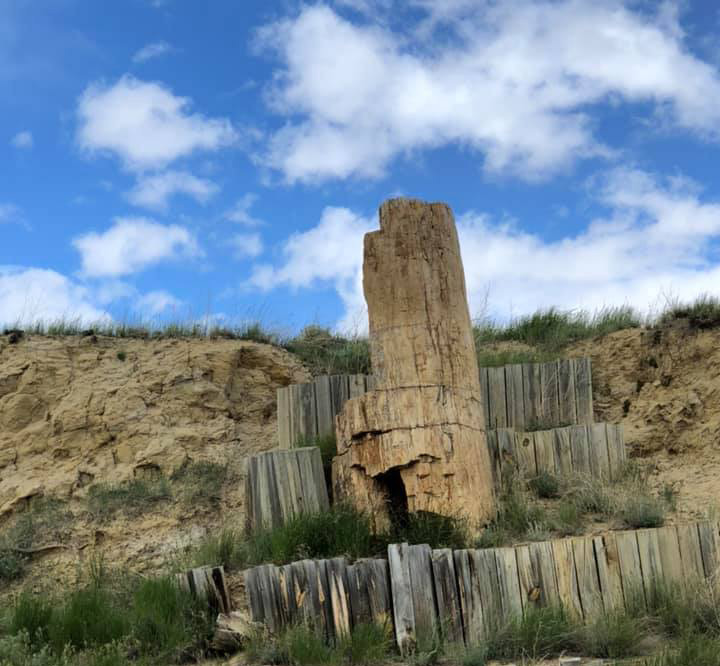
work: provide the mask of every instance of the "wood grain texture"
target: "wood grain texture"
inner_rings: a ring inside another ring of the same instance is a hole
[[[603,604],[605,612],[619,611],[624,608],[623,588],[616,540],[614,534],[609,534],[593,538],[593,543]]]
[[[615,535],[618,558],[623,585],[623,591],[626,607],[645,604],[644,584],[636,534],[632,531],[616,532]]]
[[[604,609],[597,564],[592,539],[584,538],[573,538],[572,547],[580,599],[582,606],[584,620],[589,621],[598,617]]]
[[[508,417],[507,422],[508,427],[512,427],[521,430],[525,427],[525,415],[522,368],[522,364],[504,365],[505,376],[506,396],[506,404]]]
[[[594,422],[592,396],[592,375],[590,358],[585,357],[575,359],[575,382],[577,422],[582,423],[590,424]]]
[[[458,580],[456,576],[452,549],[437,549],[432,551],[432,575],[437,606],[438,625],[441,637],[445,642],[462,644],[464,640],[463,624],[460,605]]]
[[[541,400],[542,420],[546,427],[555,427],[560,424],[559,388],[558,365],[556,361],[540,364]]]
[[[562,359],[557,362],[558,368],[558,381],[559,413],[560,423],[565,425],[578,423],[577,405],[577,401],[575,389],[575,361],[572,359]]]
[[[320,376],[315,378],[314,382],[314,392],[316,404],[317,424],[317,432],[319,436],[334,435],[335,429],[334,419],[335,415],[333,410],[331,382],[329,376]]]
[[[488,373],[489,403],[489,428],[504,428],[508,426],[507,413],[505,374],[504,367],[491,367],[487,369]]]
[[[691,586],[704,578],[704,567],[697,523],[676,525],[683,569],[683,578]]]
[[[573,552],[572,542],[568,539],[551,541],[559,594],[564,606],[571,618],[582,619],[583,613]]]
[[[290,394],[291,392],[289,387],[277,388],[277,409],[278,431],[278,448],[289,449],[292,445],[290,429],[291,425],[291,401]]]
[[[483,606],[480,596],[480,589],[479,575],[476,558],[476,551],[464,549],[454,551],[453,556],[458,589],[458,599],[465,642],[468,647],[480,644],[485,637],[485,623]]]
[[[432,551],[429,545],[409,545],[408,554],[409,570],[415,625],[415,634],[418,650],[425,652],[433,649],[436,643],[440,633],[434,586],[432,560]]]
[[[388,545],[388,559],[393,607],[393,614],[396,642],[402,655],[406,656],[414,652],[417,644],[415,628],[415,618],[410,573],[409,547],[407,543]]]

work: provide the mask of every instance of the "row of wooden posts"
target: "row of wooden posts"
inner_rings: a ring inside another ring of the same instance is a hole
[[[486,426],[490,429],[505,428],[536,430],[576,424],[589,424],[593,422],[591,362],[589,358],[577,358],[534,364],[530,363],[480,369],[480,380]],[[292,385],[278,389],[277,394],[279,448],[291,448],[296,442],[335,433],[335,418],[347,400],[374,389],[374,376],[356,375],[317,376],[311,383]]]
[[[366,622],[391,622],[398,646],[404,655],[429,644],[440,635],[447,641],[472,645],[481,642],[506,622],[533,607],[562,606],[575,619],[589,621],[601,614],[648,601],[660,585],[687,585],[715,577],[720,561],[720,530],[717,522],[704,522],[654,529],[610,532],[605,535],[562,539],[496,549],[433,550],[427,545],[396,544],[388,547],[388,559],[366,559],[351,563],[341,557],[328,560],[305,560],[281,566],[261,565],[245,572],[245,587],[252,619],[275,633],[300,621],[321,629],[330,641],[347,634],[353,627]]]

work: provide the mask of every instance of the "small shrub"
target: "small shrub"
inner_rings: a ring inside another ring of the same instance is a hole
[[[116,355],[117,359],[122,362],[124,362],[126,360],[127,356],[126,357],[126,352],[122,351],[118,351]]]
[[[194,507],[199,505],[215,507],[219,505],[221,499],[223,486],[227,476],[227,466],[210,461],[198,461],[186,463],[173,472],[170,478],[173,483],[181,488],[181,495],[185,504]]]
[[[617,510],[616,498],[618,491],[601,479],[584,476],[579,476],[572,481],[567,494],[567,499],[573,502],[581,514],[597,514],[604,518],[611,518]]]
[[[659,655],[644,660],[641,666],[720,666],[720,640],[700,635],[690,635],[685,637],[674,647],[667,648]]]
[[[660,324],[667,323],[673,320],[682,319],[687,320],[690,327],[698,329],[708,329],[720,326],[720,298],[707,294],[703,294],[691,303],[680,303],[672,305],[669,308],[661,317],[659,322]]]
[[[517,487],[511,487],[500,495],[498,502],[498,512],[496,517],[493,521],[481,534],[476,544],[477,548],[487,548],[508,545],[527,536],[531,532],[542,534],[548,521],[548,517],[544,509],[531,501],[527,494]]]
[[[332,333],[329,329],[318,326],[306,326],[299,335],[284,342],[283,346],[289,351],[299,357],[304,364],[308,367],[313,375],[334,374],[371,374],[369,342],[367,338],[358,336],[348,337]]]
[[[355,626],[349,636],[341,640],[339,648],[346,662],[352,665],[363,666],[379,663],[386,660],[388,655],[392,652],[394,644],[392,634],[392,628],[389,622],[383,625],[372,623],[365,623]]]
[[[610,612],[600,616],[582,629],[581,649],[583,653],[591,656],[609,659],[619,659],[633,656],[638,654],[639,639],[645,632],[645,628],[639,618],[633,617],[624,612]]]
[[[101,521],[107,521],[120,511],[132,516],[151,510],[154,505],[171,497],[169,484],[165,478],[160,477],[153,480],[135,479],[115,485],[107,484],[94,484],[89,488],[88,497],[88,507],[90,512],[95,519]]]
[[[561,488],[560,480],[554,475],[545,471],[529,480],[528,485],[538,498],[545,499],[551,499],[559,497]]]
[[[49,630],[53,614],[53,606],[44,599],[23,593],[16,601],[11,613],[9,630],[13,634],[25,633],[31,645],[41,645],[47,642],[49,635]]]
[[[340,655],[332,646],[328,645],[320,634],[306,626],[302,625],[288,630],[284,638],[286,653],[289,659],[288,663],[294,666],[319,666],[325,664],[338,664],[340,660]]]
[[[460,660],[461,666],[485,666],[488,661],[489,649],[487,645],[482,644],[475,646],[469,647],[461,656]]]
[[[411,512],[402,519],[385,539],[390,542],[407,542],[411,544],[428,544],[433,548],[444,548],[461,549],[469,547],[470,537],[467,523],[463,519],[445,516],[430,512]]]
[[[555,515],[556,519],[553,526],[559,536],[570,536],[578,534],[582,531],[583,523],[583,515],[576,504],[571,501],[563,500],[557,507]]]
[[[665,507],[660,499],[654,497],[641,495],[636,497],[631,497],[627,499],[621,512],[621,517],[625,524],[632,529],[649,528],[655,528],[660,527],[664,524],[665,516]]]
[[[663,486],[660,492],[660,496],[670,511],[677,511],[677,505],[680,492],[676,484],[671,482],[666,482]]]
[[[214,566],[222,566],[228,571],[233,571],[242,568],[245,564],[247,557],[246,549],[244,547],[244,535],[237,530],[226,528],[215,534],[208,535],[195,549],[191,558],[190,567],[196,567],[209,565]]]
[[[19,553],[4,545],[0,541],[0,582],[9,582],[21,578],[25,571],[26,557]]]

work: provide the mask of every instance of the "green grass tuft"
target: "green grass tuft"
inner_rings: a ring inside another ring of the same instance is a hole
[[[338,334],[332,333],[329,329],[314,325],[305,327],[300,334],[283,342],[284,348],[299,357],[304,364],[308,367],[313,375],[354,374],[371,374],[369,341],[367,337],[359,336],[346,337]]]
[[[90,487],[88,493],[88,508],[91,514],[96,520],[103,522],[113,518],[119,511],[131,516],[136,516],[152,509],[157,503],[170,499],[171,495],[169,483],[164,477],[160,476],[152,480],[140,479],[134,479],[118,484],[95,484]]]
[[[180,495],[186,505],[191,507],[202,506],[215,507],[219,506],[222,495],[223,486],[227,477],[227,466],[209,461],[197,461],[195,462],[187,462],[172,473],[170,477],[172,484],[180,490]]]
[[[703,294],[694,301],[687,303],[677,303],[671,304],[668,308],[661,316],[658,323],[662,325],[672,322],[674,320],[687,320],[689,327],[696,329],[708,329],[720,326],[720,298],[707,294]]]

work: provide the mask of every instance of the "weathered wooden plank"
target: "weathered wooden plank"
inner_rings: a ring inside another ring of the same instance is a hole
[[[528,545],[531,567],[534,581],[539,591],[539,596],[537,603],[541,606],[559,606],[561,601],[559,594],[558,584],[552,547],[550,542],[536,542]]]
[[[542,430],[534,432],[534,444],[537,469],[538,474],[545,472],[552,474],[556,474],[556,466],[554,440],[554,435],[552,430]]]
[[[525,413],[523,387],[522,364],[505,365],[506,406],[508,416],[507,423],[508,427],[524,430],[525,425]]]
[[[192,596],[206,604],[210,611],[215,615],[219,613],[228,614],[232,609],[230,598],[225,578],[224,566],[203,566],[191,569],[181,574],[177,574],[176,578],[180,586],[189,591]]]
[[[626,453],[623,432],[623,426],[619,424],[606,424],[607,439],[609,463],[609,473],[611,479],[615,479],[623,472],[627,458]]]
[[[541,592],[533,573],[529,548],[528,546],[516,546],[515,550],[521,601],[524,610],[530,607],[539,606]]]
[[[683,579],[683,573],[682,560],[677,531],[675,526],[667,526],[656,529],[664,582],[671,585],[681,583]]]
[[[548,428],[560,425],[559,389],[558,372],[558,366],[556,361],[540,364],[541,393],[542,421],[546,424]]]
[[[534,432],[528,432],[515,431],[515,450],[517,458],[519,470],[524,476],[529,478],[537,475],[537,470]]]
[[[695,582],[704,578],[704,567],[697,523],[676,525],[683,569],[683,578],[691,587]]]
[[[698,530],[705,577],[709,579],[714,579],[717,575],[720,561],[719,557],[720,541],[720,536],[718,532],[718,523],[714,521],[707,521],[698,524]]]
[[[368,561],[365,573],[367,584],[369,602],[371,615],[374,622],[379,625],[388,624],[388,627],[392,622],[392,605],[390,585],[389,565],[387,559],[373,559]]]
[[[279,448],[286,449],[290,448],[292,444],[290,433],[291,412],[290,405],[290,390],[288,386],[277,389],[277,409],[278,431],[278,444]]]
[[[489,407],[490,423],[490,428],[507,428],[507,414],[506,395],[505,376],[504,367],[492,367],[488,369],[488,383],[490,399]]]
[[[572,542],[568,539],[550,541],[552,549],[560,600],[571,618],[582,619],[583,611],[578,586],[578,582],[573,553]]]
[[[590,474],[591,472],[589,455],[588,432],[587,426],[583,425],[570,426],[570,440],[573,472],[577,474]]]
[[[558,368],[559,417],[559,423],[563,425],[568,425],[577,424],[578,420],[576,406],[575,380],[575,364],[574,359],[562,359],[557,362]]]
[[[596,478],[610,479],[610,465],[608,449],[607,432],[606,424],[602,423],[593,423],[588,426],[589,444],[589,457],[591,474]]]
[[[501,606],[503,613],[503,618],[507,620],[512,617],[517,617],[521,615],[523,610],[516,556],[514,548],[497,548],[495,550],[498,572],[498,586],[500,594]]]
[[[285,617],[281,608],[282,596],[280,589],[280,582],[273,565],[262,565],[248,570],[245,575],[246,593],[249,603],[252,620],[263,624],[273,633],[278,633],[285,625]]]
[[[626,608],[631,608],[638,604],[645,605],[644,584],[636,534],[632,531],[615,532],[615,537],[619,562]]]
[[[476,559],[476,551],[466,550],[456,550],[453,554],[458,590],[458,600],[461,612],[461,619],[466,646],[479,645],[485,636],[485,626],[481,601]]]
[[[293,450],[297,457],[298,464],[300,471],[300,484],[303,489],[303,496],[304,510],[308,512],[319,512],[329,509],[329,502],[326,483],[322,466],[321,454],[317,447],[302,447]]]
[[[409,563],[409,547],[407,543],[401,544],[392,544],[388,546],[388,559],[389,567],[396,641],[402,655],[406,656],[413,653],[417,644],[415,627],[415,619]]]
[[[492,635],[503,623],[503,611],[498,572],[496,553],[495,549],[481,549],[470,551],[471,570],[473,569],[472,588],[479,595],[474,602],[474,606],[481,609],[478,614],[482,613],[483,631],[482,637]],[[468,645],[474,643],[474,635],[469,636],[473,641],[468,640]]]
[[[285,622],[291,625],[301,621],[298,611],[297,600],[294,593],[292,563],[278,567],[280,600],[280,604],[283,609]]]
[[[556,469],[556,473],[563,476],[570,476],[573,472],[572,455],[570,433],[570,427],[564,427],[562,428],[557,428],[552,431],[553,437],[553,444]]]
[[[597,617],[604,611],[603,603],[594,548],[592,538],[572,538],[572,547],[578,584],[584,619],[587,621]]]
[[[348,565],[346,572],[348,593],[351,621],[352,625],[368,624],[372,622],[368,592],[364,566],[359,561],[352,564]]]
[[[337,638],[347,637],[351,631],[351,616],[347,575],[347,562],[343,556],[327,560],[326,565],[329,593],[333,634]]]
[[[432,550],[428,544],[410,545],[408,552],[409,569],[415,622],[415,633],[418,650],[427,651],[432,649],[439,635],[439,631],[433,581],[432,560]]]
[[[492,429],[486,431],[487,442],[493,475],[493,480],[496,487],[499,487],[502,479],[501,472],[501,459],[498,444],[498,437],[497,430]]]
[[[366,377],[362,374],[354,374],[348,376],[349,392],[349,398],[355,398],[361,396],[367,391],[366,384]]]
[[[374,375],[367,375],[366,378],[366,388],[368,392],[370,391],[374,391],[376,388],[376,379]]]
[[[654,598],[658,587],[662,585],[664,580],[661,557],[657,533],[656,529],[643,529],[636,532],[645,593],[645,598],[649,601]]]
[[[432,551],[432,570],[439,630],[443,641],[447,643],[464,643],[464,638],[460,605],[458,594],[458,582],[455,571],[452,549],[437,549]]]
[[[331,397],[331,401],[333,414],[336,415],[342,410],[342,408],[349,397],[349,380],[347,375],[330,375]]]
[[[497,437],[497,443],[502,473],[504,475],[509,471],[514,469],[516,472],[519,468],[519,462],[516,447],[516,443],[514,430],[510,429],[499,429],[496,431]]]
[[[316,404],[317,424],[317,432],[319,436],[327,436],[335,433],[334,413],[332,403],[330,376],[319,376],[314,379],[314,391]]]
[[[525,416],[525,426],[535,429],[542,425],[543,412],[542,411],[542,399],[540,369],[539,364],[527,363],[522,365],[523,381],[523,396]]]
[[[577,422],[589,424],[594,421],[593,413],[592,392],[592,381],[591,362],[589,357],[575,359],[575,386],[577,410]]]
[[[613,533],[593,538],[594,547],[603,605],[606,612],[623,610],[624,606],[623,586],[615,537]]]
[[[484,419],[484,423],[487,430],[491,428],[490,421],[491,423],[490,414],[490,396],[489,392],[488,367],[480,367],[479,370],[480,384],[480,388],[482,396],[482,400]]]

